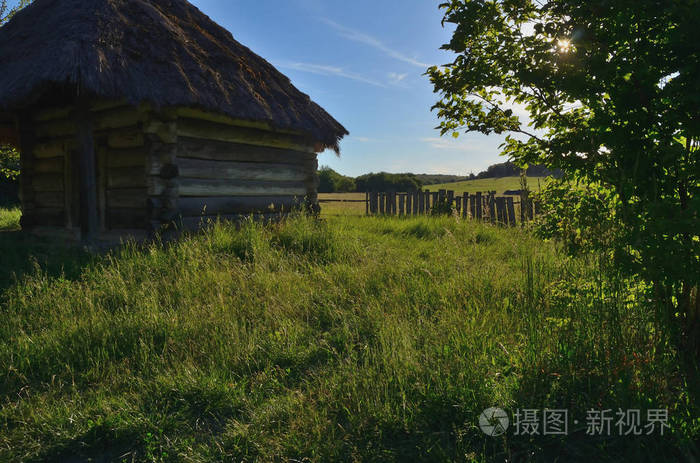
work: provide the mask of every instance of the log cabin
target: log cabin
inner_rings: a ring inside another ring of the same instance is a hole
[[[171,224],[194,229],[208,217],[235,219],[253,213],[278,217],[303,203],[317,209],[317,153],[329,148],[339,154],[339,141],[349,132],[270,64],[185,0],[36,0],[0,28],[0,143],[15,145],[20,150],[22,229],[30,233],[56,235],[85,242],[114,241],[130,235],[142,239]]]

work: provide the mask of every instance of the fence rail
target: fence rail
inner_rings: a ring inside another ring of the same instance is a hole
[[[406,216],[429,215],[435,213],[452,211],[462,217],[508,226],[514,226],[533,220],[540,211],[539,204],[533,201],[526,192],[521,192],[518,202],[513,196],[505,196],[497,197],[495,192],[479,192],[475,194],[465,193],[457,195],[452,190],[440,190],[436,192],[427,191],[421,191],[404,193],[392,192],[367,192],[365,196],[366,210],[366,215],[389,215]],[[516,205],[519,213],[516,219]]]

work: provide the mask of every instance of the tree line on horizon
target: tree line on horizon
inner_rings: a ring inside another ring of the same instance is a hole
[[[423,186],[437,184],[481,179],[520,176],[522,169],[509,161],[502,163],[494,164],[478,174],[472,173],[466,176],[435,174],[394,173],[381,172],[365,174],[356,178],[342,175],[328,166],[323,166],[318,170],[319,180],[319,193],[337,193],[375,191],[403,191],[408,192],[421,190]],[[561,171],[551,171],[540,165],[534,165],[527,168],[526,175],[532,177],[561,176]]]

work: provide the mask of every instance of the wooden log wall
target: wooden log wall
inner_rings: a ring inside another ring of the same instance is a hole
[[[129,106],[122,102],[92,101],[88,107],[95,147],[97,194],[100,230],[134,228],[140,225],[130,217],[137,214],[144,218],[146,204],[145,195],[145,166],[143,125],[147,116],[142,108]],[[22,161],[32,164],[22,171],[28,193],[23,201],[23,217],[37,227],[59,227],[71,230],[79,228],[77,141],[76,107],[46,109],[35,113],[22,125],[32,129],[34,144],[33,149],[22,149]]]
[[[187,114],[177,120],[178,147],[177,158],[179,189],[177,208],[182,213],[182,223],[192,223],[194,218],[256,213],[261,214],[277,214],[289,212],[305,203],[313,209],[317,208],[318,166],[317,158],[309,140],[303,137],[285,132],[276,132],[253,127],[236,126],[225,118],[212,119],[211,115]]]
[[[111,230],[153,229],[176,219],[184,219],[181,223],[192,223],[204,214],[234,217],[238,214],[284,212],[300,207],[304,203],[317,209],[318,164],[312,140],[293,132],[273,130],[266,124],[232,120],[226,117],[190,109],[155,111],[144,105],[135,108],[123,102],[95,101],[89,108],[96,148],[98,204],[101,233],[105,235]],[[76,107],[50,109],[22,116],[22,178],[23,222],[26,227],[60,227],[73,230],[79,226],[76,157],[77,144]]]

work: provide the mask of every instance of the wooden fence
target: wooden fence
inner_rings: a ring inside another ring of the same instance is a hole
[[[539,212],[539,205],[531,200],[526,192],[522,192],[519,198],[511,196],[505,196],[497,197],[495,192],[469,194],[455,195],[455,191],[445,190],[440,190],[436,192],[422,191],[405,193],[389,192],[368,192],[365,199],[367,215],[390,215],[407,216],[428,215],[441,212],[445,213],[451,210],[462,217],[485,221],[501,225],[512,226],[532,220]],[[518,213],[516,218],[516,208]]]

